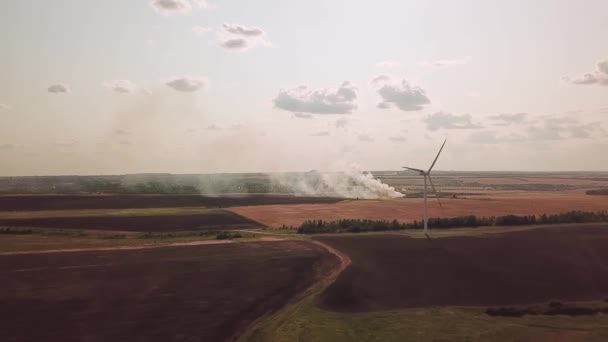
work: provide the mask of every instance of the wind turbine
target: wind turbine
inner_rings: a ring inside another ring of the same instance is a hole
[[[424,177],[424,232],[426,235],[428,228],[428,216],[427,193],[427,177],[429,183],[430,183],[434,193],[437,193],[436,189],[433,183],[431,178],[430,173],[436,163],[441,152],[447,140],[447,137],[443,143],[438,153],[430,167],[427,171],[419,169],[408,167],[402,167],[412,171],[420,172],[418,173]],[[439,201],[440,207],[442,202]],[[438,201],[440,199],[437,197]]]

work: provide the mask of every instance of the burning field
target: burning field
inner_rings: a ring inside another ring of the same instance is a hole
[[[252,321],[283,306],[290,298],[312,284],[337,264],[337,259],[322,248],[309,242],[299,241],[276,241],[197,246],[170,247],[138,250],[81,252],[0,256],[0,299],[2,328],[0,335],[1,341],[127,341],[189,341],[193,340],[220,341],[233,339]]]
[[[605,268],[608,262],[608,224],[599,224],[576,228],[561,228],[541,229],[473,237],[457,237],[434,239],[416,239],[395,235],[342,236],[324,236],[315,238],[348,255],[353,263],[321,294],[320,305],[324,308],[337,311],[372,311],[414,307],[439,306],[466,306],[507,305],[545,302],[551,300],[602,300],[608,296],[608,273]]]

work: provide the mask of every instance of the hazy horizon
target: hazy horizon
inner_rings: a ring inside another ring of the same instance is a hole
[[[449,139],[435,169],[459,171],[545,172],[608,171],[608,45],[600,43],[608,36],[608,2],[600,0],[484,1],[317,1],[296,3],[268,0],[252,4],[231,0],[44,1],[22,0],[0,4],[0,36],[3,42],[0,77],[0,176],[53,175],[114,175],[140,173],[188,174],[340,170],[353,163],[366,170],[401,170],[402,165],[427,169],[445,137]]]

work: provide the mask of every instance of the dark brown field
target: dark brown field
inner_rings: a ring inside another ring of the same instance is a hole
[[[97,230],[128,231],[135,232],[172,232],[181,231],[214,230],[219,229],[224,230],[261,227],[261,225],[254,221],[231,212],[220,210],[215,210],[201,214],[163,215],[146,216],[142,215],[132,216],[92,216],[70,217],[9,218],[0,218],[0,226],[19,227],[34,227],[55,228]]]
[[[325,197],[310,197],[275,194],[261,194],[245,195],[235,195],[215,197],[196,195],[0,195],[0,211],[9,211],[24,210],[28,211],[41,210],[70,210],[93,209],[117,209],[140,208],[196,207],[220,207],[283,204],[324,203],[334,203],[342,199]]]
[[[186,247],[172,247],[140,250],[19,255],[0,256],[0,341],[222,341],[233,338],[257,317],[282,307],[291,298],[317,280],[337,264],[338,259],[316,244],[300,241],[282,241],[278,242],[258,242]]]
[[[324,236],[315,238],[347,254],[353,262],[321,296],[320,305],[324,308],[337,311],[367,311],[417,307],[454,305],[458,306],[505,305],[545,302],[551,300],[595,300],[608,298],[608,224],[598,224],[577,228],[550,228],[499,234],[490,234],[477,237],[461,237],[426,239],[417,239],[396,235]]]

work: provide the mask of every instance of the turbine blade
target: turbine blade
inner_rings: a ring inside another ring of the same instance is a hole
[[[420,169],[413,168],[407,167],[404,166],[403,168],[413,171],[425,173],[425,171]]]
[[[430,176],[431,175],[427,175],[429,182],[430,183],[434,193],[435,193],[437,199],[441,208],[443,208],[442,205],[442,203],[438,196],[437,191],[434,185]]]
[[[428,171],[429,172],[430,172],[436,163],[441,152],[444,147],[445,143],[447,142],[447,138],[446,138],[443,143],[436,157],[430,167]]]

